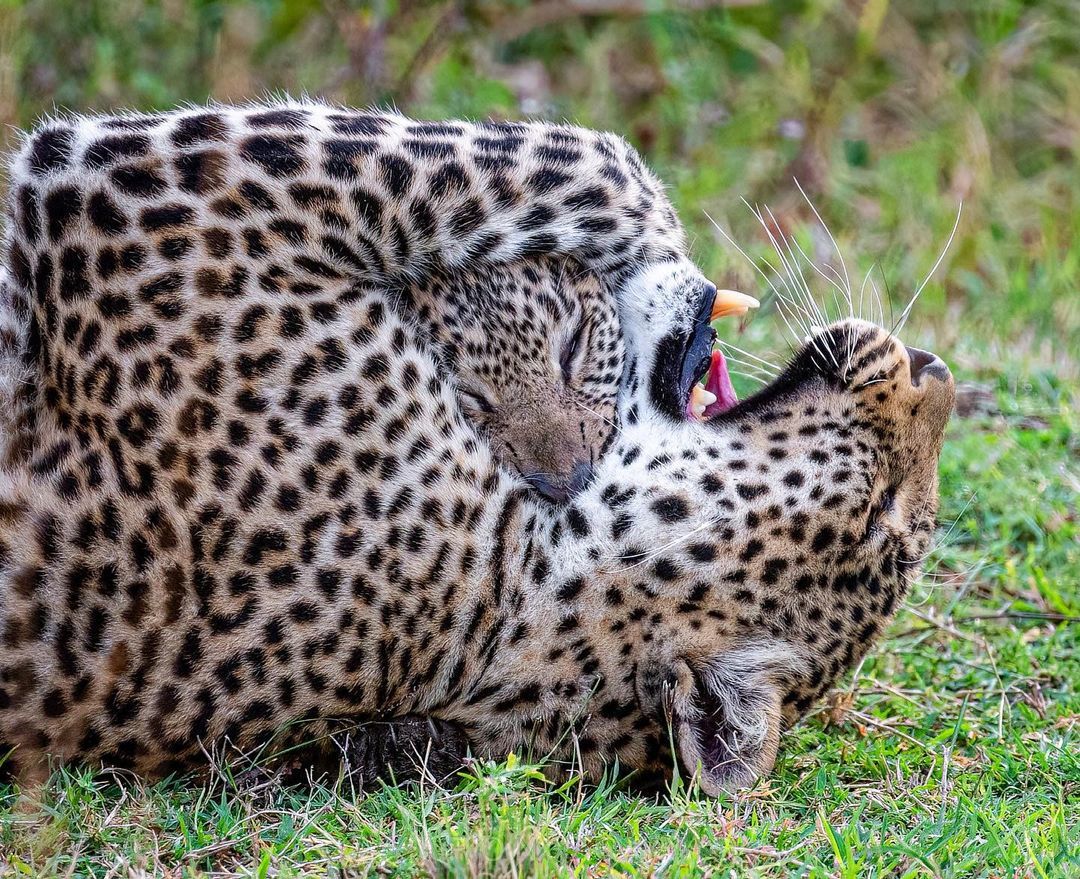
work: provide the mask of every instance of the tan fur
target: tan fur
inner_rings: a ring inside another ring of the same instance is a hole
[[[342,184],[327,171],[333,138],[315,137],[293,152],[295,132],[369,125],[367,116],[320,110],[263,121],[255,110],[226,114],[224,140],[178,146],[175,135],[198,114],[77,123],[71,138],[37,135],[14,164],[12,265],[14,329],[4,367],[18,396],[10,423],[33,425],[0,487],[0,743],[15,746],[15,767],[28,778],[52,758],[118,764],[152,775],[200,764],[206,746],[258,746],[281,732],[319,739],[356,720],[422,715],[463,726],[475,751],[496,756],[515,748],[579,762],[589,776],[612,764],[664,776],[676,756],[709,792],[748,782],[771,766],[780,736],[879,636],[917,573],[934,527],[937,457],[953,394],[947,370],[918,381],[903,344],[869,323],[847,322],[821,332],[767,391],[707,424],[675,422],[648,407],[649,333],[680,311],[652,292],[685,288],[645,282],[642,265],[679,253],[655,249],[625,262],[620,304],[630,360],[625,427],[597,463],[594,480],[562,509],[540,499],[503,467],[461,409],[458,384],[416,313],[396,307],[399,278],[327,277],[291,227],[266,252],[237,244],[277,218],[303,224],[309,244],[336,229],[335,210],[363,230],[354,181]],[[643,171],[620,152],[625,181],[609,191],[606,208],[574,206],[568,183],[556,191],[569,214],[544,225],[544,252],[571,252],[593,271],[620,261],[619,242],[656,241],[657,202],[642,197]],[[522,133],[525,163],[505,168],[518,194],[484,217],[512,224],[504,243],[478,239],[499,224],[453,238],[406,238],[414,255],[432,247],[481,261],[528,256],[529,205],[546,204],[552,192],[526,183],[539,147],[567,146],[546,127]],[[139,181],[114,170],[135,165],[168,179],[169,204],[129,193],[113,199],[131,230],[100,238],[88,208],[95,189]],[[483,192],[485,209],[497,204],[490,177],[476,176],[482,131],[470,129],[451,148],[469,161],[471,189],[451,199],[440,218],[470,225],[469,193]],[[277,181],[237,163],[268,125],[296,179]],[[379,177],[379,159],[398,156],[411,123],[391,117],[392,137],[349,158],[399,190],[400,176]],[[103,171],[85,164],[108,130],[147,132],[147,154],[103,156]],[[210,149],[217,157],[200,193],[177,190],[188,153]],[[394,255],[394,221],[414,224],[405,211],[420,185],[387,205],[384,263]],[[592,157],[601,179],[607,142],[558,129]],[[182,202],[194,212],[170,231],[154,231],[162,209]],[[297,182],[331,188],[306,207],[290,202]],[[217,198],[248,200],[235,221],[215,212]],[[615,215],[609,238],[581,231],[608,210]],[[264,186],[284,214],[260,206],[250,182]],[[215,258],[216,233],[227,225],[234,248]],[[231,284],[237,266],[267,284]],[[155,239],[140,260],[124,249]],[[435,169],[419,161],[428,188]]]
[[[118,763],[152,774],[192,765],[205,743],[225,738],[247,748],[289,723],[317,739],[333,730],[332,719],[425,714],[464,725],[475,751],[497,755],[516,748],[583,758],[586,772],[598,772],[615,756],[624,767],[661,772],[670,767],[665,726],[673,723],[683,762],[701,761],[705,789],[745,782],[772,765],[779,728],[798,718],[841,672],[859,659],[896,608],[918,567],[933,527],[936,457],[952,387],[937,380],[915,389],[906,375],[906,352],[878,331],[857,326],[856,354],[894,371],[895,387],[858,389],[862,373],[834,389],[832,375],[809,371],[794,384],[795,399],[764,400],[714,424],[628,427],[599,465],[595,482],[563,513],[531,500],[502,475],[457,412],[453,389],[435,380],[436,363],[410,344],[399,356],[390,383],[408,366],[418,369],[432,393],[388,407],[374,427],[408,416],[406,433],[380,453],[362,445],[362,466],[341,459],[352,486],[335,500],[333,465],[292,515],[266,506],[243,512],[243,478],[224,494],[211,478],[191,480],[193,494],[174,490],[205,442],[183,444],[172,468],[158,470],[161,489],[142,499],[123,495],[112,475],[72,500],[56,496],[86,457],[40,453],[60,466],[7,488],[8,502],[29,512],[5,530],[3,740],[17,746],[17,765],[36,765],[35,754]],[[268,495],[295,483],[336,430],[291,435],[296,445],[271,472]],[[735,701],[766,724],[766,736],[748,741],[728,734],[748,726],[718,681],[749,689]],[[430,436],[429,424],[441,439],[403,471],[383,473],[385,461]],[[358,362],[391,342],[400,325],[384,316],[372,347],[353,353]],[[359,301],[349,323],[369,324],[378,298]],[[89,521],[100,532],[115,514],[115,538],[81,539]],[[271,438],[274,409],[251,421],[255,434]],[[417,492],[417,476],[433,466],[440,479]],[[745,668],[750,656],[759,672],[724,677],[721,670]],[[873,511],[891,484],[896,498],[880,515]],[[710,744],[713,735],[737,749],[730,758]],[[364,506],[370,491],[380,498],[377,514]],[[798,488],[784,483],[791,471],[804,475]],[[149,561],[140,564],[136,546],[150,547]]]
[[[596,460],[616,430],[616,400],[623,369],[623,347],[614,300],[594,277],[572,262],[549,258],[483,270],[436,274],[430,281],[407,288],[402,304],[415,318],[455,379],[462,408],[483,433],[496,457],[550,499],[564,501],[586,485]]]

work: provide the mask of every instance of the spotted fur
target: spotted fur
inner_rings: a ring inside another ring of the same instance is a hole
[[[521,748],[579,763],[592,776],[611,763],[662,776],[677,758],[711,790],[748,782],[773,764],[780,733],[868,649],[901,601],[925,554],[936,511],[936,463],[953,390],[947,370],[928,375],[897,340],[872,325],[849,321],[819,334],[767,390],[705,425],[673,420],[648,403],[663,346],[639,346],[630,363],[625,426],[597,463],[594,480],[563,508],[539,499],[499,463],[461,407],[461,388],[446,363],[459,339],[431,336],[422,308],[398,308],[387,277],[317,278],[284,238],[259,263],[240,242],[247,216],[265,218],[257,202],[244,203],[216,281],[198,271],[215,265],[202,229],[219,224],[214,193],[192,193],[183,227],[198,255],[170,261],[172,232],[150,228],[175,205],[149,191],[123,206],[137,242],[162,235],[141,257],[122,241],[88,252],[93,182],[128,185],[148,168],[166,180],[183,179],[162,156],[203,148],[187,136],[194,113],[83,122],[35,135],[16,162],[9,314],[0,325],[1,381],[15,403],[4,407],[9,466],[0,473],[0,744],[15,747],[14,764],[25,780],[41,774],[48,758],[112,763],[152,775],[194,767],[220,742],[253,748],[287,728],[319,741],[356,720],[428,716],[463,728],[473,750],[490,756]],[[656,291],[694,289],[694,271],[676,259],[657,285],[655,271],[572,250],[586,266],[626,273],[619,295],[628,350],[676,313]],[[278,114],[265,124],[256,110],[225,114],[225,134],[275,200],[293,194],[254,158],[269,136],[292,146],[270,164],[300,176],[331,154],[291,139],[300,121]],[[236,307],[224,266],[248,266],[255,283],[290,256],[282,288],[262,289],[263,308]],[[318,230],[335,227],[320,201],[289,215]],[[113,131],[150,137],[152,148],[98,144]],[[358,229],[353,181],[335,202]],[[468,248],[460,255],[484,270],[485,256]],[[332,130],[336,110],[310,110]],[[429,252],[406,233],[413,260]],[[509,259],[531,251],[491,249]]]
[[[474,424],[478,425],[500,463],[507,464],[543,496],[562,503],[587,484],[597,458],[614,433],[617,419],[616,402],[623,371],[623,345],[615,302],[594,275],[567,261],[546,258],[486,269],[437,274],[428,282],[407,287],[401,301],[456,382],[460,403]]]
[[[296,350],[311,353],[345,327],[363,327],[367,342],[346,350],[344,365],[323,363],[303,386],[303,400],[327,399],[326,418],[312,426],[279,404],[296,387],[283,363],[217,399],[214,416],[176,400],[177,431],[148,432],[134,407],[116,413],[113,429],[60,438],[36,452],[28,467],[3,476],[0,740],[16,747],[16,766],[29,776],[48,754],[64,760],[106,761],[153,775],[197,765],[207,742],[253,747],[287,724],[318,740],[349,719],[425,715],[462,725],[474,750],[492,756],[523,748],[580,760],[591,775],[618,757],[621,766],[659,773],[671,768],[668,728],[687,767],[700,766],[706,790],[748,781],[772,764],[781,727],[794,721],[868,648],[897,607],[922,561],[934,524],[937,453],[952,394],[949,380],[913,381],[904,347],[870,325],[844,324],[802,354],[776,386],[710,424],[629,425],[599,463],[594,483],[562,510],[536,499],[498,466],[461,414],[452,385],[379,291],[358,296],[338,317],[343,326],[309,327]],[[853,352],[843,371],[828,367],[816,351]],[[407,399],[399,390],[415,372],[417,393]]]
[[[614,135],[543,123],[417,122],[392,113],[351,111],[315,103],[287,102],[246,108],[221,107],[152,114],[66,118],[47,124],[30,136],[10,164],[8,260],[17,297],[15,312],[36,311],[25,357],[45,363],[49,411],[66,427],[60,384],[70,380],[71,352],[86,361],[134,360],[150,349],[159,352],[153,371],[168,374],[189,348],[219,339],[214,319],[189,306],[191,296],[221,312],[244,303],[252,330],[262,320],[280,321],[282,336],[324,316],[325,302],[359,284],[394,289],[461,268],[479,271],[537,256],[571,256],[617,295],[632,363],[626,393],[681,417],[680,383],[648,381],[659,339],[687,337],[695,328],[698,303],[713,290],[685,258],[685,236],[659,183],[628,144]],[[104,381],[110,395],[127,392],[131,376],[121,368],[115,381]],[[467,285],[442,289],[469,296]]]

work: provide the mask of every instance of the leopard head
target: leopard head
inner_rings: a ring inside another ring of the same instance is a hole
[[[495,456],[547,500],[562,503],[581,490],[590,480],[593,466],[615,431],[617,413],[615,403],[623,367],[623,347],[614,299],[602,287],[596,276],[565,260],[546,258],[508,266],[440,274],[410,294],[424,333],[430,337],[456,387],[462,410],[489,444]]]
[[[954,381],[943,361],[866,322],[848,319],[820,331],[806,342],[777,380],[762,391],[703,422],[644,422],[626,429],[598,467],[595,484],[550,525],[549,541],[559,546],[536,584],[534,619],[543,613],[553,628],[548,638],[535,638],[515,663],[556,693],[574,680],[564,712],[576,714],[574,747],[587,768],[611,764],[648,771],[670,771],[673,757],[710,793],[747,785],[773,767],[782,730],[796,721],[881,635],[921,568],[935,528],[938,459],[954,396]],[[538,710],[519,719],[520,730],[551,722],[553,703],[540,698]]]

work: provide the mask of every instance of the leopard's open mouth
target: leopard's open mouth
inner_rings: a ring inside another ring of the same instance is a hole
[[[686,360],[690,368],[683,373],[690,377],[686,391],[685,413],[687,418],[704,421],[730,410],[739,402],[732,384],[725,359],[721,351],[713,346],[715,335],[710,324],[723,317],[745,315],[749,309],[758,307],[758,300],[748,295],[731,290],[717,290],[714,296],[706,329],[697,331],[687,347]]]

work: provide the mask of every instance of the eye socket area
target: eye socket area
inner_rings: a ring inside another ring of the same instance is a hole
[[[563,381],[568,385],[572,383],[575,371],[581,354],[584,349],[587,326],[586,321],[583,317],[578,323],[574,331],[564,344],[560,354],[560,369]]]
[[[479,418],[492,415],[496,412],[496,404],[481,390],[473,385],[459,384],[457,388],[458,397],[463,409],[470,415]]]
[[[894,511],[896,507],[897,486],[889,484],[881,493],[876,500],[872,502],[868,511],[866,523],[866,537],[872,536],[875,532]]]

